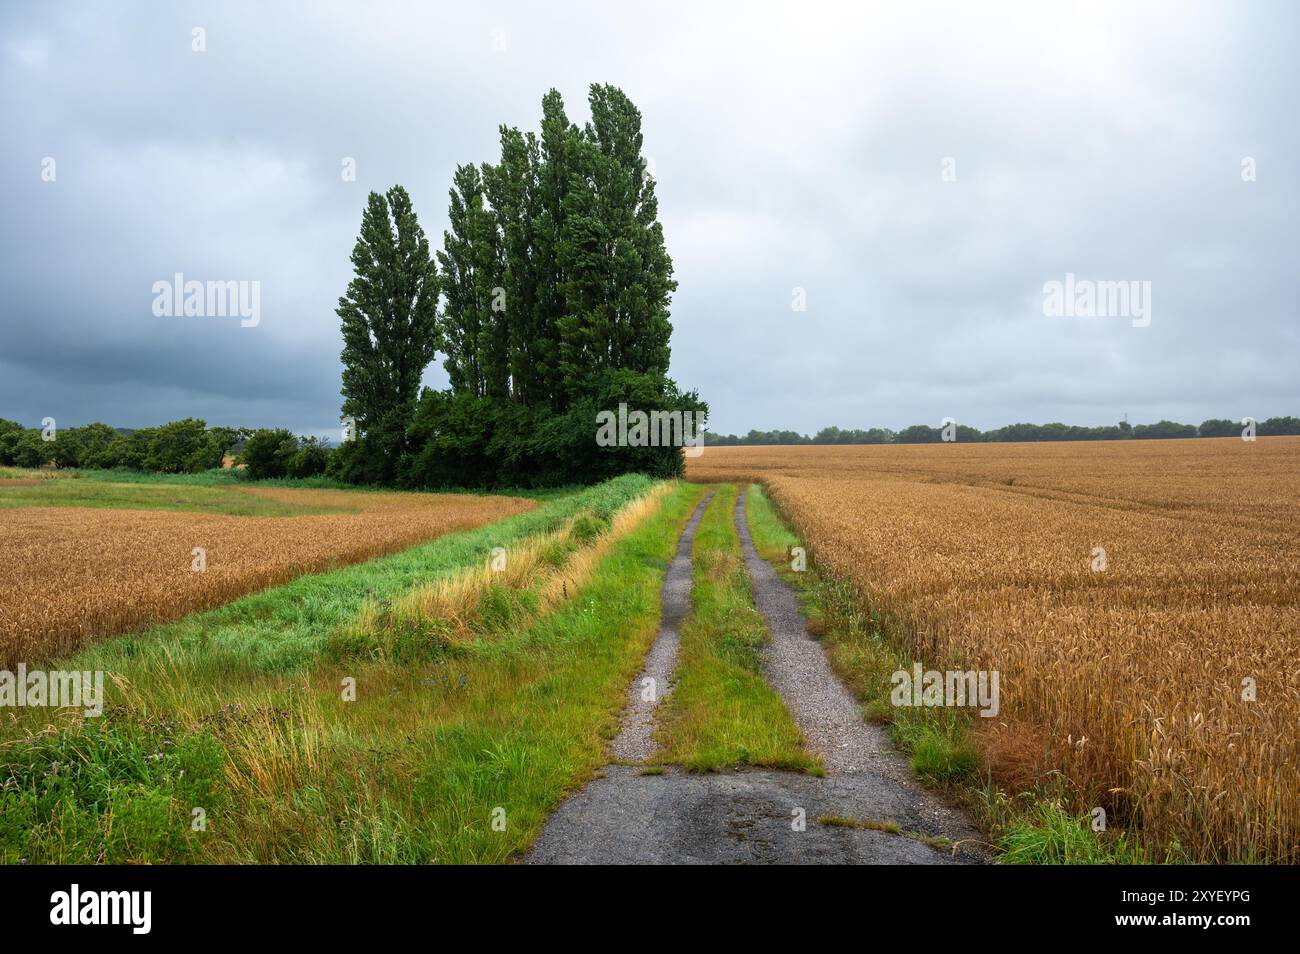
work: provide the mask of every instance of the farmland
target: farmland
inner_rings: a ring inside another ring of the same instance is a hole
[[[61,666],[110,674],[104,718],[16,710],[0,742],[0,770],[23,785],[6,795],[0,856],[48,861],[501,861],[522,856],[566,792],[598,775],[625,691],[656,631],[664,566],[705,482],[718,485],[694,540],[694,589],[649,778],[750,766],[810,772],[818,763],[766,675],[769,630],[756,611],[731,516],[742,485],[758,482],[746,505],[758,552],[779,563],[790,545],[808,547],[812,573],[786,573],[804,589],[811,627],[867,717],[890,723],[916,774],[968,799],[1006,860],[1294,861],[1300,824],[1293,729],[1300,711],[1295,645],[1300,637],[1300,439],[1273,438],[1088,444],[710,448],[689,463],[690,485],[629,476],[584,490],[511,497],[336,490],[198,477],[136,481],[12,474],[1,488],[5,650],[12,660],[60,659]],[[880,661],[897,666],[998,671],[1002,688],[997,716],[890,711]],[[845,594],[867,629],[845,633],[818,600],[823,584]],[[166,750],[169,761],[148,773],[137,805],[121,768]],[[186,832],[184,820],[196,804],[221,821],[211,834]],[[879,818],[825,811],[827,822],[869,831]],[[1112,834],[1094,837],[1086,819],[1102,807]],[[499,805],[512,820],[503,839],[486,822]],[[62,760],[80,766],[69,780],[40,774]],[[111,813],[95,807],[99,779],[113,795]],[[1026,837],[1024,819],[1036,811],[1048,821]],[[358,686],[355,707],[338,689],[348,679]],[[1041,830],[1064,818],[1063,834],[1047,840]],[[1011,808],[979,813],[979,798]]]
[[[1072,812],[1104,808],[1112,824],[1126,826],[1149,850],[1206,862],[1300,861],[1300,753],[1294,732],[1300,710],[1300,439],[1270,438],[1252,442],[1233,439],[1040,444],[710,448],[687,465],[693,481],[760,481],[797,530],[820,571],[850,583],[899,655],[938,668],[999,670],[1002,696],[999,717],[977,726],[993,777],[1063,777]],[[854,683],[853,657],[831,649],[844,677]]]
[[[78,710],[13,709],[0,725],[0,864],[63,862],[409,863],[503,861],[525,848],[567,788],[599,768],[611,722],[658,622],[658,583],[699,488],[627,476],[589,488],[543,496],[536,506],[486,526],[442,536],[394,554],[294,580],[181,620],[88,645],[60,665],[110,674],[103,717],[85,719]],[[404,643],[355,624],[377,605],[382,630],[407,627],[432,602],[468,627],[447,639],[424,629]],[[483,568],[498,545],[507,552],[507,567],[485,588]],[[510,824],[500,831],[490,824],[495,811],[506,812]],[[190,824],[195,807],[205,811],[206,828]],[[355,683],[354,698],[339,692],[344,679]]]
[[[532,508],[535,502],[515,497],[352,492],[275,487],[221,487],[121,484],[88,480],[20,480],[0,489],[0,554],[0,663],[37,660],[72,651],[94,638],[173,619],[300,576],[384,555],[446,533],[467,530]]]

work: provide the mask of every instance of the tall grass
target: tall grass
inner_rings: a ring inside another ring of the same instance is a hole
[[[525,618],[544,614],[578,590],[612,546],[655,511],[670,484],[655,485],[611,513],[607,507],[596,506],[571,516],[559,529],[531,536],[494,552],[492,559],[405,591],[384,605],[369,598],[361,609],[354,625],[337,632],[333,646],[339,654],[371,653],[393,658],[417,658],[448,646],[491,635]]]
[[[73,713],[26,714],[0,728],[0,855],[4,862],[173,862],[364,863],[505,861],[525,849],[565,792],[589,778],[605,760],[605,745],[616,729],[625,691],[658,627],[658,586],[699,490],[679,485],[660,492],[657,505],[610,543],[601,560],[545,615],[518,619],[488,639],[471,640],[415,661],[322,656],[329,631],[350,622],[369,596],[392,600],[434,575],[452,575],[489,559],[491,548],[570,528],[579,513],[595,514],[612,525],[657,483],[629,476],[557,499],[495,527],[456,535],[389,557],[293,583],[185,621],[90,648],[65,665],[110,671],[109,709],[98,722]],[[194,831],[194,809],[202,809],[207,827]],[[355,684],[355,701],[344,699],[344,680]]]

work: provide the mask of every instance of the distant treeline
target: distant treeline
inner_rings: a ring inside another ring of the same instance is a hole
[[[1197,426],[1164,420],[1151,424],[1130,425],[1127,421],[1108,426],[1088,427],[1055,423],[1042,424],[1018,423],[987,431],[959,424],[952,430],[957,442],[1011,442],[1152,439],[1241,436],[1246,426],[1240,422],[1224,419],[1209,419]],[[758,431],[753,429],[744,436],[722,435],[706,432],[704,444],[714,446],[806,444],[828,445],[841,444],[895,444],[940,443],[943,438],[943,428],[917,424],[896,432],[888,428],[844,429],[833,426],[825,428],[810,437],[791,430]],[[1256,434],[1260,436],[1300,435],[1300,418],[1286,416],[1269,418],[1256,424]]]
[[[297,436],[287,429],[208,427],[203,420],[190,418],[153,427],[129,430],[98,423],[69,428],[31,428],[0,418],[0,466],[116,469],[166,473],[193,473],[221,467],[226,456],[232,454],[250,479],[328,476],[346,480],[349,463],[338,447],[314,436]],[[1241,436],[1244,425],[1225,419],[1210,419],[1197,426],[1162,421],[1154,424],[1131,426],[1125,422],[1109,427],[1082,427],[1059,424],[1016,424],[985,432],[959,424],[954,429],[957,442],[1003,442],[1150,439]],[[827,427],[811,437],[792,431],[751,431],[743,437],[706,433],[705,446],[796,444],[905,444],[942,442],[943,428],[915,425],[900,431],[878,428],[867,430]],[[1258,436],[1300,435],[1300,417],[1273,417],[1255,425]]]
[[[225,455],[238,452],[238,461],[246,465],[247,475],[256,479],[272,477],[315,477],[325,473],[333,451],[326,442],[314,437],[299,437],[284,429],[256,429],[207,426],[204,420],[190,418],[151,428],[125,430],[98,423],[77,427],[26,428],[16,422],[0,419],[0,465],[27,467],[55,466],[62,468],[123,469],[163,473],[194,473],[222,467]]]

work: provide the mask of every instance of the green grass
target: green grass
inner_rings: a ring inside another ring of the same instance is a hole
[[[1009,821],[997,838],[997,845],[1002,852],[999,861],[1004,864],[1070,865],[1129,864],[1145,864],[1151,861],[1140,848],[1131,843],[1126,833],[1106,836],[1091,829],[1089,816],[1076,818],[1067,813],[1059,803],[1041,800],[1032,802],[1021,814]]]
[[[822,816],[818,818],[819,824],[828,827],[839,827],[878,831],[890,834],[902,834],[902,828],[895,822],[886,820],[864,819],[855,819],[842,816]]]
[[[65,470],[0,468],[0,480],[31,480],[35,483],[0,485],[0,509],[22,507],[86,507],[186,511],[232,515],[278,517],[356,511],[352,506],[313,506],[279,502],[240,492],[245,487],[304,489],[331,489],[379,494],[399,492],[385,488],[357,487],[322,477],[298,479],[251,480],[235,469],[215,469],[194,474],[164,474],[117,469],[111,470],[69,469]],[[581,487],[493,491],[500,494],[526,497],[540,501],[562,500],[582,491]],[[478,493],[482,491],[453,488],[438,493]]]
[[[769,636],[763,619],[755,608],[732,516],[738,490],[731,484],[719,486],[699,525],[693,548],[694,585],[691,614],[684,623],[672,693],[660,708],[659,761],[680,764],[692,771],[713,771],[744,764],[822,773],[820,762],[804,750],[801,734],[778,694],[768,684],[763,673],[761,651]]]
[[[978,779],[980,772],[980,756],[971,737],[969,719],[965,716],[940,708],[906,710],[907,715],[896,715],[891,723],[893,740],[911,754],[912,769],[919,776],[940,783],[971,781]]]
[[[172,474],[124,469],[42,468],[38,469],[0,468],[0,478],[38,478],[51,481],[72,480],[119,484],[230,488],[235,487],[265,487],[297,489],[332,489],[379,494],[422,492],[419,488],[411,490],[375,486],[347,484],[325,476],[305,478],[281,478],[254,480],[246,476],[246,472],[237,468],[215,468],[191,474]],[[558,487],[534,488],[494,488],[491,493],[525,497],[541,501],[566,497],[585,489],[580,485]],[[442,488],[435,488],[437,493],[479,494],[486,492],[481,488],[463,487]]]
[[[78,731],[42,734],[0,749],[0,863],[37,863],[70,860],[115,864],[142,859],[196,861],[201,845],[192,825],[191,806],[211,805],[224,768],[220,747],[210,731],[196,732],[172,722],[116,712],[113,716],[89,721]]]
[[[132,470],[125,468],[100,469],[82,468],[45,468],[33,469],[19,468],[0,468],[0,478],[37,478],[53,481],[73,480],[100,483],[202,487],[265,486],[313,489],[370,490],[378,492],[391,492],[384,488],[357,487],[322,476],[307,478],[286,478],[263,480],[251,480],[241,468],[215,468],[195,473],[179,474]]]
[[[526,849],[565,794],[597,773],[618,722],[626,690],[658,628],[660,583],[700,489],[678,484],[655,514],[615,545],[585,586],[547,616],[486,637],[415,666],[320,656],[327,632],[346,621],[368,594],[390,595],[439,573],[486,558],[492,546],[562,525],[576,513],[606,514],[654,485],[647,478],[625,477],[547,502],[531,513],[329,574],[316,575],[140,635],[107,641],[62,664],[65,668],[106,669],[109,710],[97,721],[71,713],[24,713],[0,732],[0,861],[8,862],[218,862],[397,863],[504,861]],[[345,680],[355,680],[356,701],[342,699]],[[205,812],[206,830],[192,831],[197,808]]]
[[[954,844],[950,839],[940,836],[933,836],[918,832],[904,829],[894,821],[871,819],[856,819],[839,816],[820,816],[817,822],[828,827],[840,827],[874,831],[901,836],[926,844],[937,850],[951,852],[954,848]]]
[[[533,510],[464,533],[450,534],[388,556],[320,574],[307,575],[282,586],[252,594],[218,608],[130,635],[92,645],[73,658],[71,668],[132,673],[132,679],[172,680],[181,671],[190,679],[198,673],[233,674],[283,673],[302,670],[319,658],[337,632],[352,622],[367,598],[382,602],[424,582],[488,560],[494,547],[507,546],[532,535],[557,530],[575,515],[586,511],[606,516],[649,489],[655,481],[638,475],[629,475],[543,503]]]
[[[237,487],[169,482],[110,482],[103,480],[52,478],[28,485],[0,485],[0,508],[33,507],[78,507],[188,511],[243,516],[292,516],[336,512],[352,512],[352,508],[309,506],[279,502],[240,492]]]

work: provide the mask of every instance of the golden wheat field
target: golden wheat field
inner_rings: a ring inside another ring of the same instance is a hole
[[[0,665],[49,657],[74,650],[92,638],[178,617],[296,577],[389,553],[446,533],[470,529],[532,508],[535,502],[521,498],[448,494],[373,493],[275,488],[239,488],[229,492],[251,494],[286,504],[317,508],[339,508],[340,512],[286,517],[260,517],[173,511],[68,507],[21,507],[0,511]],[[205,569],[195,571],[195,548],[204,550]]]
[[[1040,770],[1061,769],[1076,793],[1077,807],[1104,806],[1155,849],[1178,845],[1192,860],[1300,862],[1300,437],[1086,443],[710,448],[687,464],[691,480],[762,481],[797,528],[819,566],[855,583],[865,603],[885,614],[913,657],[934,668],[997,669],[1001,674],[1000,729],[1028,728],[1041,745]]]

